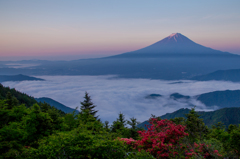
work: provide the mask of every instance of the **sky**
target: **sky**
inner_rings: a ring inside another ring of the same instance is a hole
[[[152,113],[158,117],[167,113],[171,113],[181,108],[192,108],[195,104],[196,110],[209,111],[218,109],[218,106],[208,107],[196,100],[196,96],[201,94],[215,91],[234,90],[240,90],[240,83],[236,83],[223,81],[182,81],[182,83],[175,81],[152,80],[148,79],[125,79],[117,78],[114,76],[38,76],[46,81],[32,81],[10,82],[4,82],[1,84],[25,93],[36,98],[45,97],[51,98],[63,104],[72,108],[80,107],[80,101],[84,100],[85,91],[87,91],[91,97],[93,103],[96,105],[95,110],[99,110],[97,114],[103,122],[107,121],[111,122],[117,119],[119,113],[122,112],[128,120],[133,117],[137,118],[140,123],[150,118]],[[191,96],[191,100],[175,100],[168,97],[173,93],[179,93],[183,95]],[[146,99],[145,97],[151,94],[159,94],[163,96],[156,99]]]
[[[177,32],[182,34],[199,44],[219,50],[233,53],[240,54],[240,0],[204,0],[198,1],[180,0],[173,0],[169,1],[161,0],[123,0],[119,1],[109,0],[50,0],[43,0],[39,1],[27,0],[0,0],[0,60],[40,59],[63,60],[69,60],[79,58],[87,58],[108,56],[136,50],[147,46]]]

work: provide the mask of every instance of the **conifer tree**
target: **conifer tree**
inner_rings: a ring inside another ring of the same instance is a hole
[[[10,92],[8,92],[6,96],[6,102],[8,106],[9,109],[13,108],[12,107],[12,96]]]
[[[127,121],[127,124],[131,126],[129,130],[129,133],[131,134],[129,134],[131,138],[136,139],[137,139],[138,135],[138,131],[142,129],[137,127],[137,126],[139,123],[136,118],[132,117],[132,118],[129,119],[131,120]]]
[[[104,127],[108,132],[110,130],[109,121],[105,121],[104,123]]]
[[[99,112],[93,109],[97,106],[93,105],[93,102],[91,101],[91,97],[89,96],[87,92],[85,92],[84,101],[83,102],[79,102],[81,103],[81,107],[80,108],[83,113],[84,110],[88,110],[89,114],[90,114],[95,118],[97,119],[99,117],[95,115],[97,114],[95,113]]]
[[[6,102],[8,106],[8,109],[12,109],[13,107],[18,105],[18,99],[17,101],[16,97],[12,96],[12,95],[9,91],[6,96]]]
[[[116,132],[120,130],[120,131],[124,129],[126,125],[127,120],[126,122],[124,114],[120,112],[119,115],[119,116],[116,121],[113,121],[113,123],[111,127],[111,131],[114,132]]]
[[[207,129],[207,128],[204,123],[202,118],[201,120],[199,117],[201,116],[195,111],[195,106],[194,109],[193,107],[189,113],[185,115],[187,119],[186,120],[186,125],[187,131],[189,134],[189,138],[191,143],[193,143],[197,140],[199,139],[201,141],[203,139],[203,135],[206,133]]]

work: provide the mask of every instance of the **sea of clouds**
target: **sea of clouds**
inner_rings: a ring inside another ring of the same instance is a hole
[[[196,100],[196,96],[201,94],[218,90],[235,90],[240,89],[240,83],[227,82],[221,81],[167,81],[161,80],[139,79],[126,79],[118,78],[115,76],[36,76],[39,78],[45,79],[45,81],[32,81],[10,82],[1,83],[5,86],[9,86],[36,98],[45,97],[51,98],[63,104],[72,108],[80,107],[80,101],[84,100],[85,91],[87,91],[91,97],[93,102],[96,106],[96,110],[99,110],[98,114],[102,121],[108,120],[110,123],[115,120],[121,111],[125,116],[127,120],[132,117],[136,117],[138,121],[142,122],[148,119],[153,114],[158,116],[175,111],[181,108],[190,108],[195,104],[197,110],[211,111],[217,109],[217,107],[208,107]],[[192,96],[191,100],[174,100],[168,96],[173,93],[178,93],[185,95]],[[146,96],[151,94],[160,94],[163,96],[155,99],[147,99]]]

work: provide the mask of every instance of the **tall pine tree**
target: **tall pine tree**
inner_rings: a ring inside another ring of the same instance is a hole
[[[81,108],[80,108],[83,113],[84,110],[88,110],[89,114],[90,114],[95,118],[97,119],[99,117],[95,115],[97,114],[95,113],[99,112],[93,109],[97,106],[93,105],[93,102],[91,101],[91,97],[89,96],[87,92],[85,92],[84,101],[79,103],[81,103]]]

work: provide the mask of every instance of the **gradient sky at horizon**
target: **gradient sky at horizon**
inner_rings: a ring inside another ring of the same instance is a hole
[[[0,0],[0,60],[32,58],[39,59],[43,58],[62,59],[66,60],[80,58],[99,57],[117,54],[135,50],[145,47],[166,37],[172,33],[179,32],[199,44],[219,50],[233,53],[240,54],[240,0],[203,0],[199,1],[175,0],[171,1],[153,0],[133,0],[129,1],[125,0],[118,1],[108,0],[72,0],[68,1],[60,0],[43,0],[39,1],[25,0]]]

